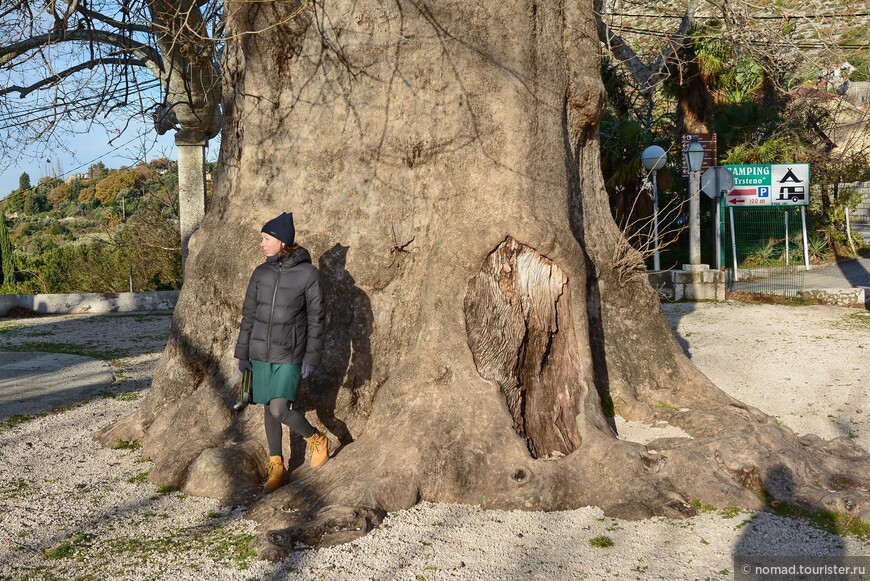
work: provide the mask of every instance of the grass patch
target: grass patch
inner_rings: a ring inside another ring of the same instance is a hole
[[[805,520],[817,528],[839,536],[853,536],[866,541],[870,541],[870,524],[854,517],[836,512],[819,512],[808,510],[796,505],[786,502],[781,502],[776,506],[770,506],[774,513],[780,516]]]
[[[141,448],[142,444],[141,440],[120,440],[114,443],[111,449],[120,450],[136,450]]]
[[[243,534],[231,533],[225,527],[220,527],[204,539],[209,547],[209,554],[215,561],[230,561],[243,570],[248,568],[252,560],[256,558],[256,551],[250,547],[254,538],[254,534]]]
[[[59,414],[74,409],[77,405],[72,404],[55,407],[47,411],[43,411],[33,414],[19,414],[0,420],[0,434],[13,428],[35,419],[46,417],[50,415]]]
[[[147,478],[151,470],[146,470],[128,478],[126,482],[133,484],[141,484],[147,482]]]
[[[157,492],[162,495],[170,494],[179,490],[178,486],[170,485],[165,485],[167,486],[162,486],[157,489]]]
[[[614,546],[614,542],[610,537],[604,536],[598,536],[590,539],[589,542],[590,546],[597,548],[608,548]]]
[[[698,514],[713,512],[716,510],[716,507],[710,504],[703,503],[698,499],[692,499],[691,504],[695,509]]]
[[[2,321],[0,324],[0,335],[9,334],[21,328],[21,325],[13,322],[7,321]]]
[[[659,402],[653,405],[656,409],[669,410],[676,410],[677,408],[670,404],[665,402]]]
[[[49,559],[60,559],[73,557],[77,555],[81,550],[90,546],[96,535],[89,533],[80,533],[75,535],[68,540],[54,547],[44,549],[42,552],[45,557]]]
[[[77,546],[86,546],[90,544],[96,537],[96,535],[89,533],[80,533],[73,536],[71,540],[72,543]]]
[[[124,538],[110,539],[106,543],[113,554],[122,554],[139,559],[136,564],[144,564],[150,555],[159,555],[168,554],[172,552],[183,552],[191,547],[188,538],[174,537],[144,538]]]
[[[60,559],[72,557],[75,552],[74,546],[67,542],[65,542],[55,547],[45,549],[43,553],[44,556],[49,559]]]
[[[140,392],[136,391],[129,391],[113,396],[113,399],[120,401],[137,401],[140,397]]]
[[[231,532],[225,527],[195,527],[181,530],[178,534],[155,538],[142,538],[126,537],[111,539],[106,543],[113,554],[135,565],[147,563],[152,556],[186,552],[191,550],[204,549],[212,560],[219,562],[231,562],[241,569],[247,569],[256,557],[256,553],[251,547],[254,534],[242,534]]]
[[[839,329],[847,330],[870,331],[870,312],[859,312],[848,315],[836,321],[832,322],[832,326]]]
[[[771,304],[800,307],[801,306],[806,306],[824,304],[822,301],[814,297],[802,295],[793,297],[769,293],[726,292],[726,300],[733,300],[749,304]]]
[[[24,479],[19,478],[15,480],[8,481],[0,485],[0,499],[10,499],[15,497],[33,487]]]
[[[69,343],[42,341],[27,341],[13,344],[7,343],[2,345],[2,350],[13,352],[43,352],[75,355],[108,361],[114,359],[129,356],[134,353],[129,349],[113,348],[93,342],[73,344]]]
[[[870,522],[866,522],[854,517],[840,513],[808,509],[788,502],[776,500],[768,495],[763,491],[754,491],[757,497],[765,503],[770,511],[779,516],[803,520],[821,530],[840,536],[854,536],[866,542],[870,541]]]
[[[108,390],[104,390],[97,393],[97,396],[106,399],[112,399],[118,401],[122,401],[126,402],[131,401],[136,401],[141,397],[141,393],[138,391],[130,391],[119,393],[114,393]],[[123,375],[115,374],[115,380],[117,383],[126,379]]]
[[[0,421],[0,434],[13,428],[30,421],[48,415],[47,411],[39,414],[29,414],[13,415]]]
[[[721,514],[723,518],[732,518],[736,516],[741,513],[741,509],[737,507],[727,507],[721,510]]]

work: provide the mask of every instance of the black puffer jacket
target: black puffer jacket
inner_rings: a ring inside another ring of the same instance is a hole
[[[257,360],[271,363],[319,365],[322,357],[324,330],[324,312],[322,306],[322,291],[319,273],[312,264],[309,252],[302,247],[288,255],[280,255],[261,264],[253,271],[247,290],[243,308],[241,325],[234,356],[241,360]]]

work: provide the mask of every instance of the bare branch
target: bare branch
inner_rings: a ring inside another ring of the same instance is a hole
[[[654,90],[658,85],[669,61],[688,40],[688,32],[694,21],[695,14],[698,8],[698,0],[690,0],[677,31],[671,36],[666,36],[669,45],[662,50],[651,64],[646,64],[624,38],[615,32],[605,20],[606,13],[602,12],[600,3],[596,1],[596,21],[599,38],[627,69],[642,93],[647,94]]]
[[[163,67],[163,61],[158,51],[152,47],[136,41],[122,35],[102,30],[93,30],[77,29],[75,30],[67,30],[59,35],[50,33],[32,37],[20,42],[4,47],[0,47],[0,66],[5,65],[15,58],[35,49],[57,43],[74,41],[85,42],[95,42],[117,47],[133,54],[142,59],[158,78],[162,75]]]
[[[79,6],[76,11],[88,20],[93,20],[107,24],[117,29],[134,33],[152,34],[152,29],[146,25],[138,25],[131,22],[123,22],[107,17],[101,13],[90,10],[83,6]]]
[[[20,98],[24,98],[33,91],[55,85],[67,77],[81,71],[95,68],[99,66],[115,65],[130,66],[146,66],[144,61],[138,59],[122,58],[103,58],[90,61],[74,66],[43,79],[31,85],[25,87],[14,85],[0,89],[0,96],[12,93],[19,93]]]

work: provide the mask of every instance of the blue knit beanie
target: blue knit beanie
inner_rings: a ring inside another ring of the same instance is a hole
[[[288,246],[294,244],[295,234],[292,213],[282,213],[282,214],[270,220],[262,227],[261,232],[268,234],[279,240]]]

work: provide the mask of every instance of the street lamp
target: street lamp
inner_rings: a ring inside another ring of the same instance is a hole
[[[645,169],[651,173],[652,187],[653,215],[654,266],[654,271],[660,271],[659,237],[658,228],[658,215],[657,174],[657,170],[663,168],[666,162],[666,153],[664,149],[656,145],[653,145],[646,148],[641,155],[641,161]]]
[[[697,266],[701,264],[700,241],[700,172],[702,167],[705,151],[703,146],[699,141],[697,137],[693,137],[689,143],[685,153],[686,164],[689,174],[689,198],[690,258],[690,265]]]

